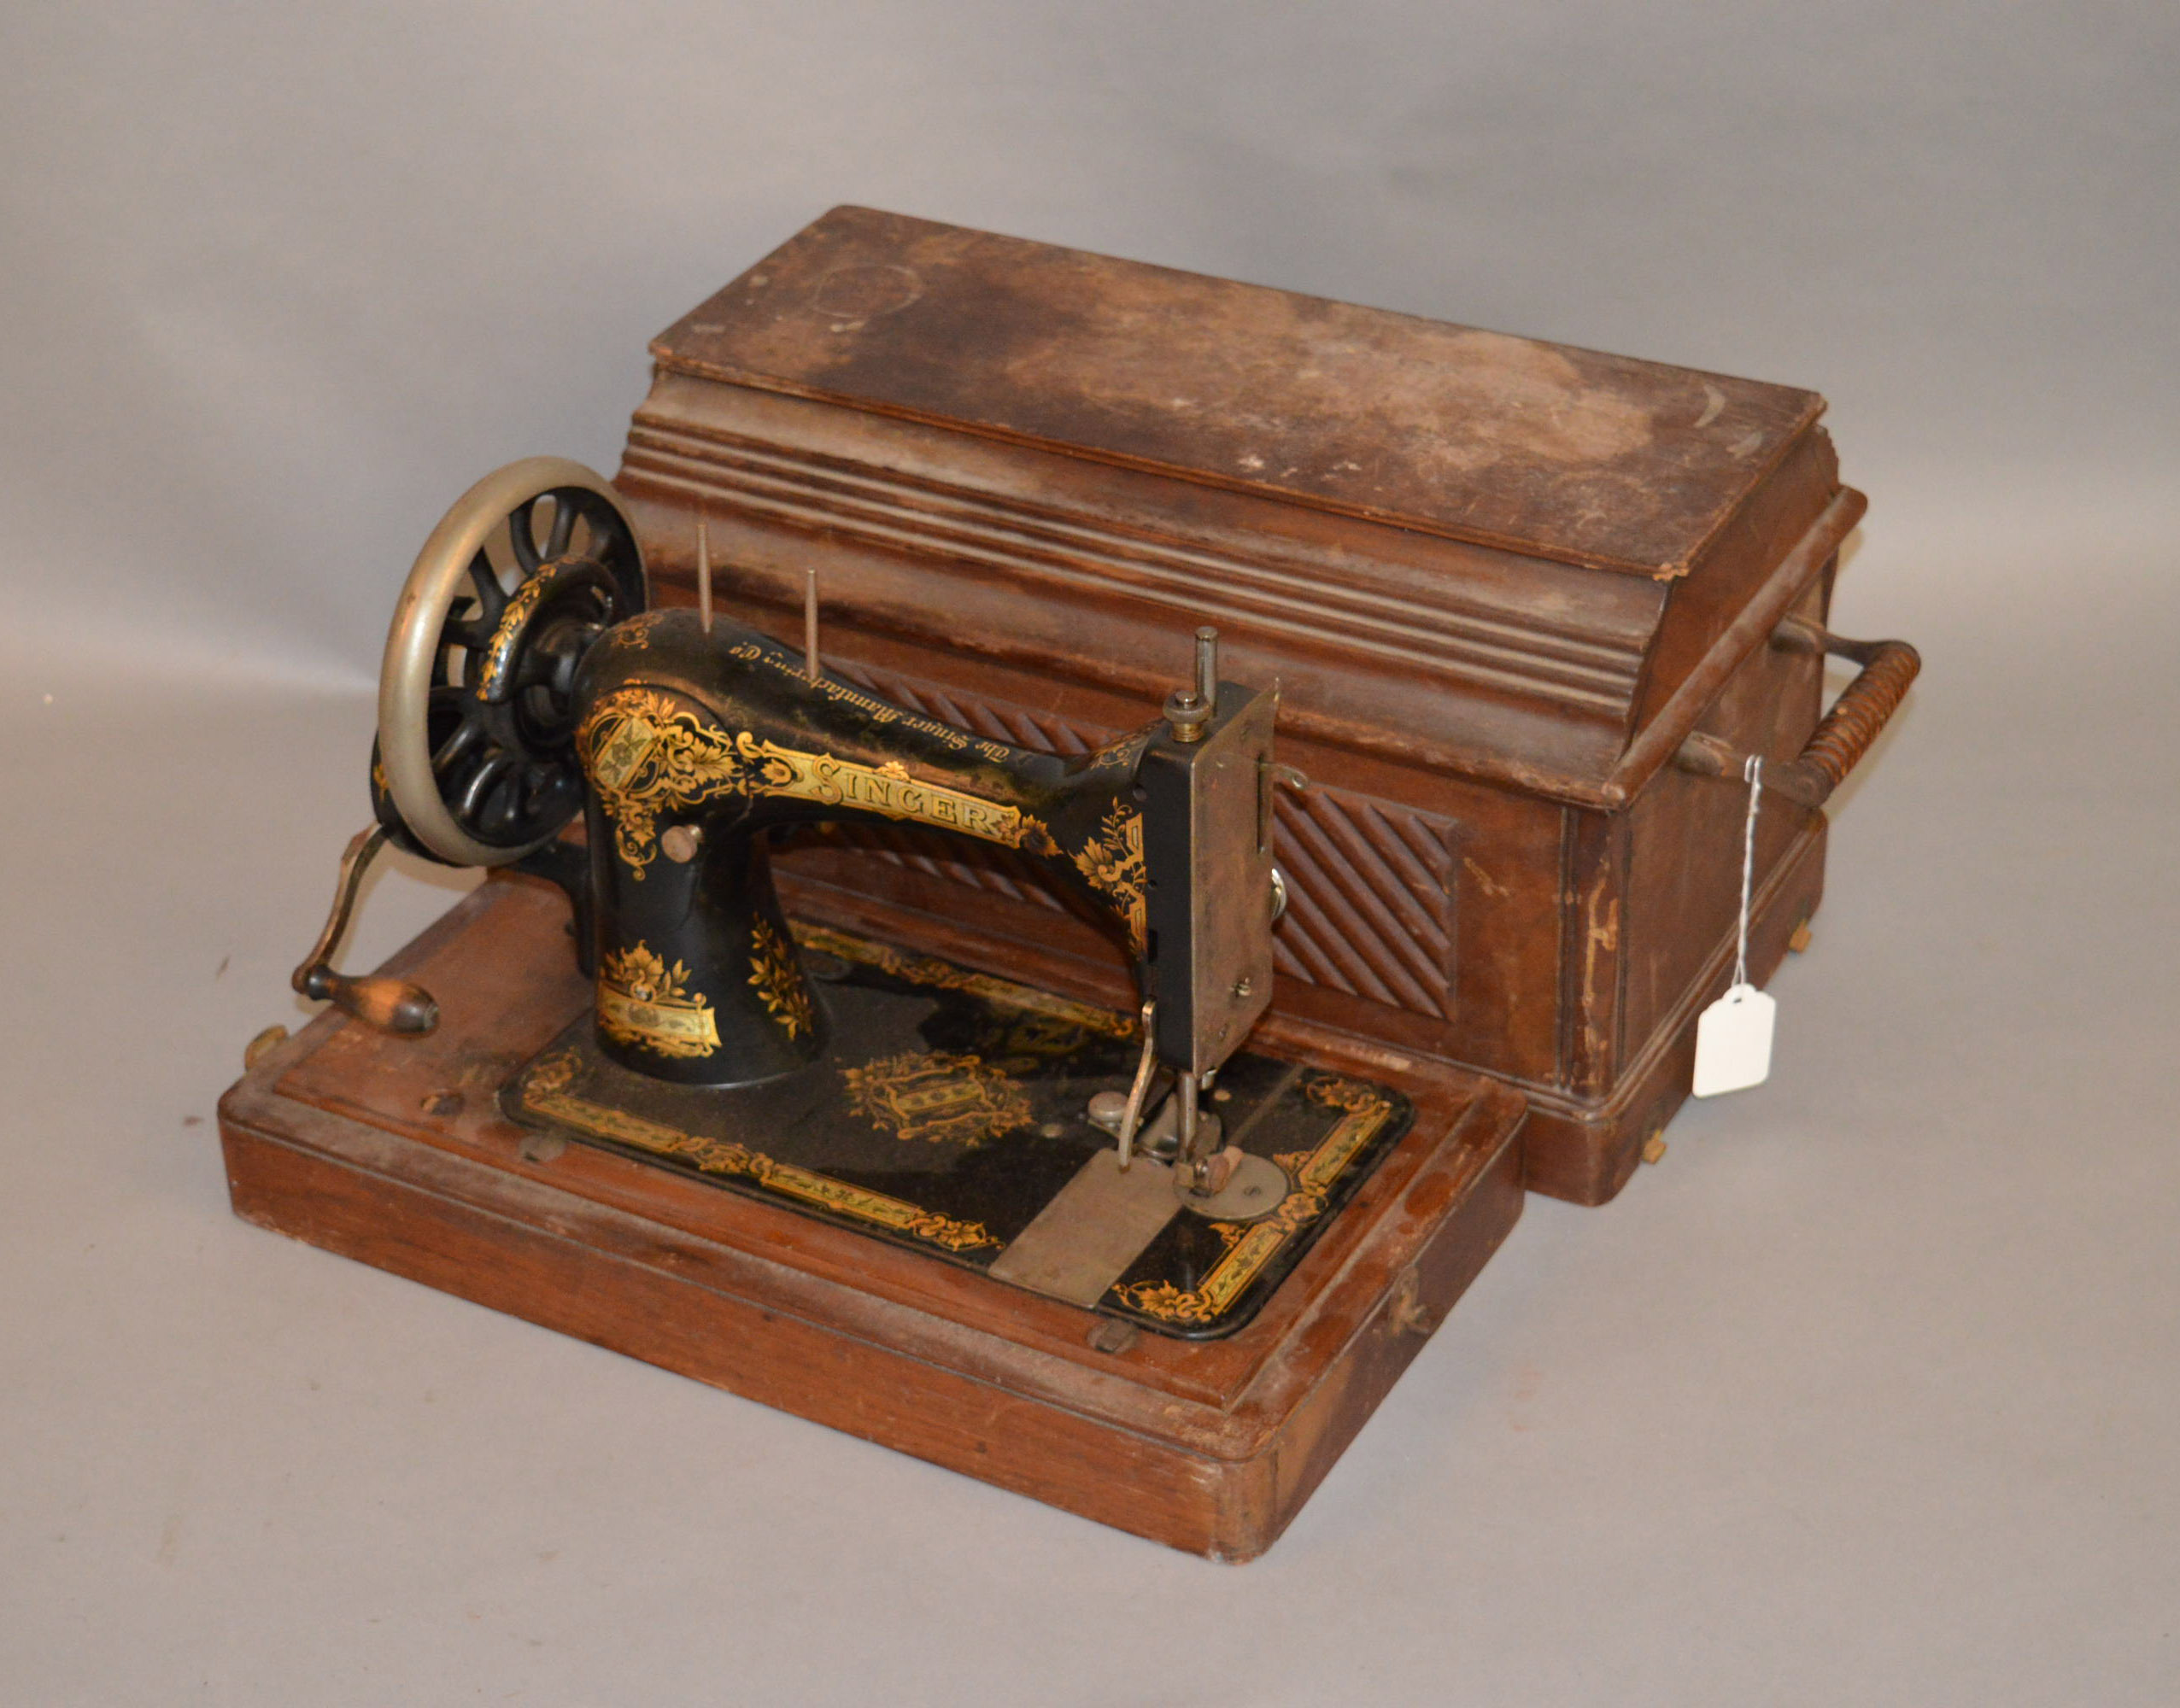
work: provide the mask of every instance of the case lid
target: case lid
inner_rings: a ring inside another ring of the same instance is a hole
[[[1565,563],[1667,578],[1685,575],[1825,404],[1814,392],[1632,360],[845,206],[814,223],[673,326],[651,346],[662,368],[979,433]]]

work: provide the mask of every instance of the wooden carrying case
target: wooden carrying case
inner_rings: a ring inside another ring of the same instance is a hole
[[[1193,629],[1216,624],[1228,679],[1280,687],[1280,755],[1312,781],[1280,800],[1277,851],[1292,901],[1278,933],[1279,1010],[1299,1021],[1496,1077],[1526,1096],[1528,1184],[1580,1202],[1609,1199],[1689,1090],[1696,1016],[1731,975],[1749,754],[1761,754],[1778,783],[1759,822],[1751,971],[1765,978],[1820,901],[1825,828],[1820,798],[1868,746],[1914,671],[1911,648],[1836,642],[1823,630],[1838,547],[1861,516],[1809,392],[1602,354],[846,207],[822,217],[663,335],[618,476],[664,598],[691,599],[700,512],[735,614],[799,639],[806,573],[817,574],[827,665],[883,694],[1005,740],[1076,752],[1146,721],[1191,669]],[[1009,855],[904,830],[811,836],[780,860],[795,904],[823,911],[874,897],[933,944],[971,938],[1003,964],[1016,945],[1101,960],[1116,953]],[[1826,647],[1866,665],[1829,716],[1820,715]]]

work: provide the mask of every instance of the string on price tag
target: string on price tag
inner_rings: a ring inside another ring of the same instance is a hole
[[[1743,767],[1749,790],[1744,830],[1736,960],[1732,982],[1724,995],[1705,1009],[1698,1020],[1692,1092],[1704,1098],[1758,1085],[1768,1077],[1776,1009],[1775,999],[1750,984],[1746,962],[1752,896],[1755,830],[1761,800],[1762,758],[1752,754]]]

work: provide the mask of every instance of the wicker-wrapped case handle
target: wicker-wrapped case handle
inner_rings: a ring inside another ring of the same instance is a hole
[[[1782,764],[1767,763],[1761,775],[1764,786],[1807,807],[1820,807],[1865,755],[1896,710],[1920,669],[1920,655],[1910,643],[1896,640],[1862,641],[1837,635],[1806,619],[1789,618],[1774,632],[1771,643],[1780,650],[1841,656],[1863,667],[1820,721],[1795,761]],[[1684,743],[1673,762],[1679,769],[1708,775],[1740,775],[1745,757],[1719,738],[1695,734]]]

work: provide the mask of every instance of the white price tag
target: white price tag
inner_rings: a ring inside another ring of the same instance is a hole
[[[1749,982],[1747,962],[1757,817],[1761,804],[1762,759],[1752,754],[1743,764],[1749,793],[1744,826],[1740,900],[1732,982],[1723,996],[1705,1009],[1698,1019],[1692,1095],[1705,1097],[1754,1087],[1767,1079],[1777,1002]]]
[[[1695,1097],[1706,1097],[1749,1088],[1763,1083],[1768,1075],[1776,1009],[1775,999],[1750,984],[1737,984],[1702,1012],[1698,1022],[1692,1091]]]

